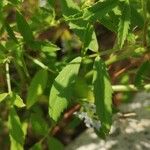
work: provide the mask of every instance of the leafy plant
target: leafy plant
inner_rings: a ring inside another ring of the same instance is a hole
[[[112,94],[118,92],[129,92],[141,90],[150,90],[150,56],[149,52],[150,42],[150,26],[149,22],[150,16],[149,0],[87,0],[78,1],[76,0],[48,0],[38,2],[29,0],[25,1],[21,0],[5,0],[0,3],[0,104],[0,120],[2,123],[1,129],[6,128],[9,130],[4,139],[6,142],[5,146],[11,150],[32,149],[43,149],[43,145],[49,149],[64,149],[63,144],[55,137],[56,129],[64,121],[68,123],[67,119],[74,115],[84,121],[86,126],[94,128],[97,135],[104,138],[108,135],[111,127],[113,111]],[[107,42],[105,48],[103,46],[107,39],[103,42],[98,39],[103,37],[100,27],[108,31],[112,35],[113,46]],[[125,85],[121,83],[125,74],[129,78]],[[70,124],[75,127],[79,124],[79,119],[78,122],[72,121]],[[34,135],[36,137],[32,142],[28,142]],[[128,63],[122,70],[122,63]],[[69,115],[63,114],[69,111]],[[138,70],[139,64],[141,66]],[[4,111],[8,113],[1,113]]]

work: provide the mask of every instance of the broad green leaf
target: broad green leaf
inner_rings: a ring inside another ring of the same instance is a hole
[[[34,39],[32,32],[29,25],[23,16],[18,12],[16,12],[16,20],[18,29],[21,34],[26,42],[29,43],[31,43]]]
[[[51,118],[55,121],[57,121],[59,118],[61,114],[68,105],[69,101],[72,99],[73,95],[73,90],[75,81],[78,74],[79,69],[81,61],[81,57],[78,57],[73,60],[64,68],[63,69],[56,78],[53,84],[50,92],[49,103],[49,114]]]
[[[67,16],[74,15],[78,13],[79,13],[80,8],[78,7],[77,3],[76,3],[72,0],[62,0],[60,1],[63,14],[63,15]]]
[[[92,19],[92,20],[94,19],[95,21],[101,19],[103,17],[114,8],[118,5],[119,0],[108,0],[103,2],[99,1],[95,3],[95,4],[88,8],[84,10],[83,18],[86,19]]]
[[[138,70],[135,77],[135,81],[134,81],[136,86],[139,87],[143,85],[144,85],[144,81],[148,80],[149,82],[150,78],[150,61],[147,61],[143,63]]]
[[[101,136],[104,137],[108,134],[111,126],[112,120],[111,121],[112,113],[112,89],[108,73],[105,65],[103,61],[98,57],[95,59],[94,68],[93,82],[94,88],[94,94],[95,98],[96,112],[101,122],[101,127],[99,131],[98,131]]]
[[[11,101],[14,103],[12,104],[18,107],[21,108],[26,106],[21,98],[18,94],[14,93],[12,93]]]
[[[119,24],[118,31],[118,45],[120,49],[122,48],[127,37],[130,27],[130,21],[131,13],[129,0],[125,0],[121,5],[120,7],[122,12],[122,13]]]
[[[42,117],[42,116],[37,113],[33,113],[32,115],[31,113],[30,123],[31,121],[32,128],[35,133],[36,134],[45,136],[43,135],[46,135],[48,132],[48,126],[46,122]]]
[[[13,41],[14,39],[14,42],[18,43],[18,42],[17,38],[16,38],[14,33],[12,29],[8,23],[6,22],[5,21],[5,26],[6,30],[8,33],[8,34]]]
[[[0,93],[0,101],[1,103],[4,99],[5,101],[5,99],[8,95],[8,93]]]
[[[53,137],[48,137],[47,140],[48,146],[48,150],[64,150],[64,146],[60,141]]]
[[[42,94],[44,91],[45,90],[48,76],[48,74],[46,70],[40,70],[40,72],[39,70],[33,78],[29,87],[27,97],[27,108],[30,108],[33,104],[37,102],[39,96],[42,95]]]
[[[10,149],[13,150],[23,150],[24,141],[25,137],[23,132],[21,123],[19,118],[16,112],[15,108],[12,107],[10,110],[9,115],[8,123],[9,129],[9,133],[11,144]]]

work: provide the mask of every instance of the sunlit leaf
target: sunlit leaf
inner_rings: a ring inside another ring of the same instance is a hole
[[[53,84],[50,92],[49,103],[49,114],[51,118],[55,121],[57,121],[59,118],[61,114],[68,105],[69,101],[72,100],[73,94],[73,89],[76,78],[78,74],[79,69],[81,61],[81,57],[77,57],[68,64],[59,74],[56,78]]]
[[[23,101],[21,97],[17,94],[16,93],[12,93],[11,101],[14,103],[12,104],[20,108],[21,108],[26,106]]]
[[[0,93],[0,101],[1,103],[4,99],[5,101],[5,99],[8,95],[8,93]]]

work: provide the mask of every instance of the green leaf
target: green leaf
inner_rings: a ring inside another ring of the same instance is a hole
[[[130,8],[131,6],[131,24],[133,29],[134,27],[139,26],[141,29],[144,25],[144,19],[143,19],[141,14],[138,12],[136,8],[134,8],[131,4]]]
[[[103,2],[99,1],[95,3],[95,4],[88,8],[84,10],[83,18],[86,19],[92,19],[92,20],[94,19],[95,21],[98,20],[103,17],[114,8],[118,5],[119,0],[108,0]]]
[[[138,70],[135,77],[135,81],[134,81],[136,86],[139,87],[144,85],[144,81],[148,79],[149,81],[150,79],[150,61],[147,61],[143,63]]]
[[[88,25],[85,31],[84,38],[84,42],[83,40],[84,46],[86,49],[90,49],[92,51],[97,52],[98,50],[98,44],[96,34],[94,30],[94,27],[93,26],[88,24]]]
[[[111,126],[112,120],[112,89],[108,73],[106,69],[106,67],[103,61],[98,57],[95,59],[94,68],[93,82],[94,88],[94,94],[95,98],[96,112],[101,122],[101,126],[100,131],[98,131],[101,136],[104,137],[108,134]]]
[[[5,101],[5,99],[8,95],[8,93],[0,93],[0,101],[1,103],[4,99]]]
[[[33,78],[29,87],[27,97],[27,108],[30,108],[33,104],[37,102],[39,96],[42,95],[46,87],[47,80],[48,76],[48,74],[46,70],[40,70],[40,72],[39,70]]]
[[[41,143],[36,143],[32,148],[31,146],[30,150],[42,150],[42,146]]]
[[[18,42],[17,38],[16,38],[14,33],[12,29],[8,23],[6,22],[5,21],[5,26],[6,30],[8,33],[8,34],[13,41],[14,39],[14,42],[18,43]]]
[[[12,93],[11,101],[14,103],[12,104],[18,107],[21,108],[26,106],[21,98],[18,94],[14,93]]]
[[[104,17],[100,19],[100,23],[106,27],[108,29],[113,32],[117,33],[117,27],[113,22],[111,19],[111,17],[110,19],[107,15],[106,17]]]
[[[78,7],[77,3],[76,3],[72,0],[62,0],[60,1],[63,14],[63,15],[67,16],[74,15],[78,13],[79,13],[80,8]]]
[[[129,0],[125,0],[120,7],[121,7],[122,14],[120,19],[118,31],[118,45],[120,49],[122,48],[127,37],[130,27],[130,22],[131,12],[130,7]]]
[[[53,137],[48,137],[47,140],[48,146],[48,150],[64,150],[64,146],[60,141]]]
[[[24,140],[25,139],[24,132],[23,132],[21,123],[19,118],[16,112],[15,108],[11,107],[13,108],[10,109],[8,122],[9,128],[9,132],[11,144],[10,149],[13,150],[23,150]]]
[[[48,41],[34,41],[30,43],[30,47],[34,49],[38,49],[44,52],[51,53],[59,50],[61,49],[54,44]]]
[[[31,30],[29,25],[23,16],[18,12],[16,12],[16,20],[18,29],[21,34],[26,42],[29,43],[31,43],[34,39],[33,34]]]
[[[59,118],[61,114],[68,105],[68,102],[72,99],[73,95],[73,90],[75,81],[78,74],[79,69],[81,61],[81,57],[77,57],[68,64],[59,74],[56,78],[53,84],[50,92],[49,103],[49,114],[51,118],[55,121],[57,121]]]
[[[31,121],[32,128],[35,133],[36,134],[43,135],[43,136],[47,134],[48,132],[48,126],[46,122],[42,117],[42,116],[37,113],[33,113],[32,115],[31,113],[30,123]]]

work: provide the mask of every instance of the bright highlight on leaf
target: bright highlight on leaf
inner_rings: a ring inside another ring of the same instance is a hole
[[[62,112],[66,109],[68,105],[70,100],[72,100],[73,96],[73,93],[75,81],[79,71],[81,61],[81,57],[78,57],[73,60],[64,68],[63,69],[56,78],[53,84],[50,92],[49,103],[49,114],[51,118],[55,121],[57,121],[59,118]]]
[[[110,81],[106,67],[104,63],[100,58],[101,57],[97,57],[95,60],[94,67],[93,86],[94,84],[94,94],[95,98],[96,112],[101,122],[101,127],[99,131],[98,132],[102,137],[106,137],[104,136],[109,133],[110,128],[112,120],[111,121],[112,113],[112,89]]]

